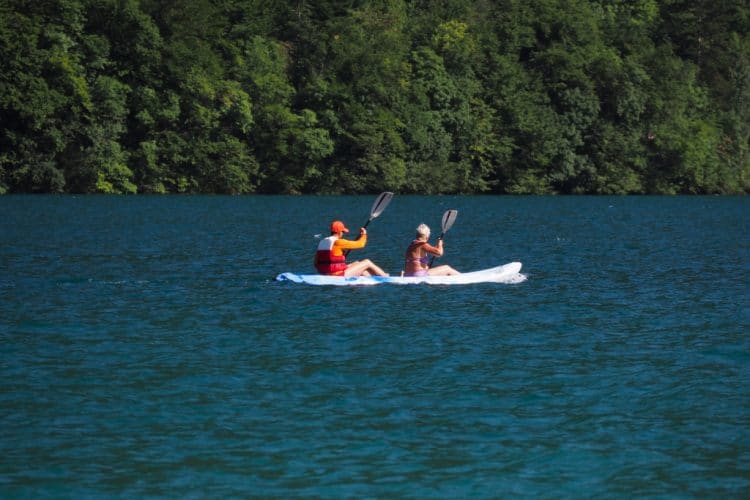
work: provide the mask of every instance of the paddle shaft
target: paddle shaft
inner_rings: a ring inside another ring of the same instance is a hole
[[[457,216],[458,210],[449,210],[444,213],[442,220],[442,231],[438,239],[439,240],[443,240],[446,233],[453,225]],[[431,268],[435,259],[435,255],[433,255],[430,260],[428,267]]]
[[[435,260],[436,256],[434,255],[432,255],[429,263],[428,268],[432,268],[434,260]],[[439,237],[438,236],[438,241],[442,240],[445,234],[443,231]]]
[[[383,212],[393,196],[393,192],[383,192],[376,199],[371,209],[369,218],[366,222],[363,227],[366,229],[370,222],[379,216]],[[343,254],[348,257],[350,250],[346,250]]]

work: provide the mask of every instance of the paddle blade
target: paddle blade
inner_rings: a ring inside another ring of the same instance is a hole
[[[451,228],[455,221],[457,216],[458,212],[457,210],[449,210],[444,213],[442,220],[442,232],[445,233]]]
[[[447,231],[451,228],[455,221],[457,216],[458,212],[457,210],[449,210],[444,213],[442,220],[442,232],[439,238],[442,239]],[[430,258],[429,267],[431,268],[435,259],[434,255]]]
[[[393,192],[382,192],[378,197],[373,204],[368,222],[379,216],[384,210],[387,206],[391,200],[393,196]]]
[[[375,201],[371,209],[370,216],[366,222],[364,226],[366,228],[372,220],[379,216],[383,211],[389,203],[393,196],[393,192],[382,192]],[[344,251],[344,255],[348,257],[350,250],[348,249]]]

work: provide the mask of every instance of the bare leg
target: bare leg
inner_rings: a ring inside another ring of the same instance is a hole
[[[428,275],[433,276],[441,276],[456,275],[460,273],[451,267],[447,265],[442,265],[435,267],[428,270]]]
[[[354,262],[348,266],[345,272],[345,276],[369,276],[373,275],[382,276],[390,276],[386,273],[383,270],[368,259],[363,259],[363,260]]]
[[[348,264],[344,274],[345,277],[369,276],[367,260],[363,260],[361,261],[356,261]]]
[[[368,259],[367,258],[367,262],[369,263],[369,270],[370,272],[374,272],[376,275],[386,277],[390,274],[385,272],[385,271]]]
[[[348,266],[344,273],[345,277],[354,276],[369,276],[373,274],[380,276],[389,276],[383,270],[368,259],[362,259],[364,260],[354,262],[348,265]]]

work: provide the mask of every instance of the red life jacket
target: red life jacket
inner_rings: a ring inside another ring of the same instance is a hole
[[[316,268],[320,274],[335,275],[343,274],[347,267],[344,255],[333,255],[333,247],[335,242],[338,238],[335,236],[329,236],[329,237],[322,239],[318,246],[317,251]]]

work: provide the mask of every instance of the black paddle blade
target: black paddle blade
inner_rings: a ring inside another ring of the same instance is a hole
[[[370,213],[370,217],[368,221],[370,221],[379,216],[384,210],[390,202],[393,196],[393,192],[382,192],[375,201],[373,205]]]
[[[455,221],[458,213],[458,210],[452,209],[447,211],[443,214],[442,221],[442,232],[439,239],[443,239],[446,232],[451,228]],[[434,255],[430,258],[429,267],[431,268],[435,259]]]
[[[444,213],[442,220],[442,232],[443,234],[451,228],[455,221],[458,214],[458,210],[449,210]]]
[[[366,228],[372,220],[379,216],[384,210],[391,200],[393,196],[393,192],[382,192],[375,201],[371,209],[370,216],[366,222],[364,226]],[[345,256],[348,256],[350,249],[343,252]]]

